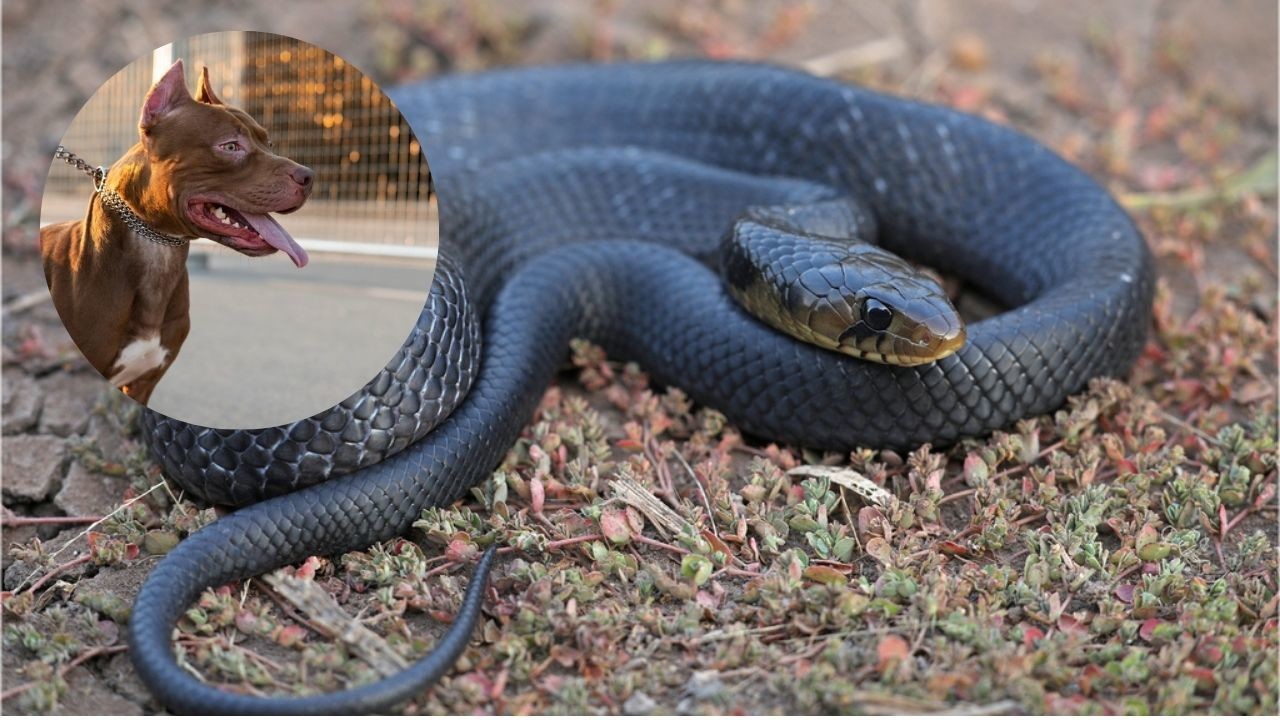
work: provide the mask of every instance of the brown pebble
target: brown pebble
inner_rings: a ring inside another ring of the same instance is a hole
[[[153,530],[146,533],[143,538],[143,549],[148,553],[152,555],[162,555],[166,554],[178,544],[179,540],[177,534],[170,531],[158,530]]]
[[[973,33],[967,32],[958,35],[952,41],[949,52],[952,65],[964,71],[973,72],[984,70],[989,64],[989,52],[987,44],[981,37]]]

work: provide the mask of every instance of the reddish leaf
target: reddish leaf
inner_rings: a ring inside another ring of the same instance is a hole
[[[1114,593],[1116,597],[1127,604],[1132,604],[1135,590],[1135,587],[1131,584],[1126,583],[1115,588]]]
[[[253,634],[258,624],[258,618],[254,613],[248,610],[242,610],[235,615],[235,627],[241,632],[247,635]]]
[[[317,571],[321,564],[321,559],[316,556],[309,556],[295,572],[295,577],[304,580],[313,580]]]
[[[712,611],[718,610],[723,599],[723,593],[719,594],[710,592],[706,590],[698,590],[695,596],[695,601],[697,605]]]
[[[1058,624],[1058,628],[1064,632],[1079,633],[1083,633],[1086,629],[1083,623],[1073,616],[1065,614],[1059,617]]]
[[[1139,531],[1135,539],[1135,545],[1136,549],[1141,550],[1144,546],[1159,541],[1159,533],[1151,524],[1147,523]]]
[[[625,511],[620,509],[607,509],[602,514],[600,520],[601,531],[610,542],[616,545],[622,545],[628,543],[632,537],[631,530]]]
[[[1037,627],[1028,627],[1024,630],[1023,637],[1023,645],[1026,650],[1032,650],[1037,642],[1045,638],[1045,633]]]
[[[858,534],[865,542],[868,536],[886,536],[888,532],[888,523],[883,514],[878,509],[871,506],[865,506],[859,510],[856,521]]]
[[[1275,484],[1267,484],[1262,489],[1252,504],[1252,508],[1256,510],[1260,509],[1271,501],[1275,496],[1277,492]]]
[[[1213,691],[1217,685],[1214,673],[1211,669],[1202,667],[1190,667],[1183,670],[1186,674],[1195,679],[1197,688],[1199,691],[1208,693]]]
[[[276,635],[276,642],[285,647],[296,647],[304,640],[307,634],[307,630],[303,627],[298,625],[290,624],[281,628]]]
[[[1105,678],[1106,674],[1097,664],[1091,663],[1082,668],[1077,681],[1084,694],[1089,695],[1093,695],[1093,686],[1095,679],[1101,676]]]
[[[702,529],[700,532],[701,536],[711,545],[714,550],[722,552],[728,555],[732,555],[731,549],[717,536],[708,530]]]
[[[445,557],[452,562],[463,562],[471,560],[479,554],[479,550],[470,540],[469,536],[465,533],[460,532],[451,539],[445,549]]]
[[[535,474],[529,483],[531,498],[531,510],[536,515],[542,513],[545,502],[545,488],[539,476]]]
[[[1194,651],[1194,656],[1201,662],[1208,665],[1215,665],[1223,660],[1224,654],[1221,649],[1216,643],[1214,638],[1210,636],[1201,639]]]
[[[889,668],[897,665],[910,654],[910,647],[906,640],[897,634],[888,634],[877,644],[877,655],[878,659],[877,670],[882,673]]]
[[[788,491],[791,503],[801,503],[804,499],[804,488],[798,484],[791,487]]]
[[[972,487],[985,482],[989,476],[989,469],[984,460],[977,453],[971,453],[967,455],[963,464],[963,474],[967,484]]]

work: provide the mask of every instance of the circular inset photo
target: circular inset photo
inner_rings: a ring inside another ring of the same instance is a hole
[[[427,159],[402,115],[376,84],[340,57],[300,40],[268,33],[232,31],[196,36],[158,48],[113,76],[80,111],[65,135],[51,169],[42,203],[40,243],[46,278],[58,314],[85,357],[111,384],[140,403],[178,420],[216,428],[255,428],[284,424],[326,410],[362,387],[392,358],[414,326],[432,283],[439,227]]]

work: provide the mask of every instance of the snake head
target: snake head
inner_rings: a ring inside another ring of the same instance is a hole
[[[963,321],[938,282],[900,258],[876,246],[862,245],[850,249],[848,254],[837,262],[803,273],[799,279],[805,289],[804,293],[789,293],[792,298],[802,295],[808,298],[803,316],[816,342],[840,352],[870,361],[903,366],[913,366],[934,362],[954,353],[964,344],[966,335]]]
[[[753,207],[722,241],[722,273],[731,296],[758,319],[802,341],[869,361],[911,367],[937,361],[957,351],[965,342],[964,324],[938,281],[891,252],[859,237],[872,232],[867,223],[829,212],[842,206],[829,203],[812,206]]]
[[[919,292],[911,281],[901,281],[892,287],[873,287],[860,292],[853,306],[857,317],[837,339],[838,350],[856,357],[889,364],[912,366],[933,362],[952,354],[964,344],[966,335],[962,320],[945,295]]]

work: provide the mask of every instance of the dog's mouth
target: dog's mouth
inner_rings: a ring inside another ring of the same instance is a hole
[[[205,199],[194,199],[188,202],[188,217],[198,227],[206,232],[208,237],[237,251],[250,256],[266,255],[280,250],[286,254],[298,268],[308,263],[308,254],[277,221],[268,214],[258,214],[236,209],[226,204]],[[296,206],[283,212],[291,212]]]

